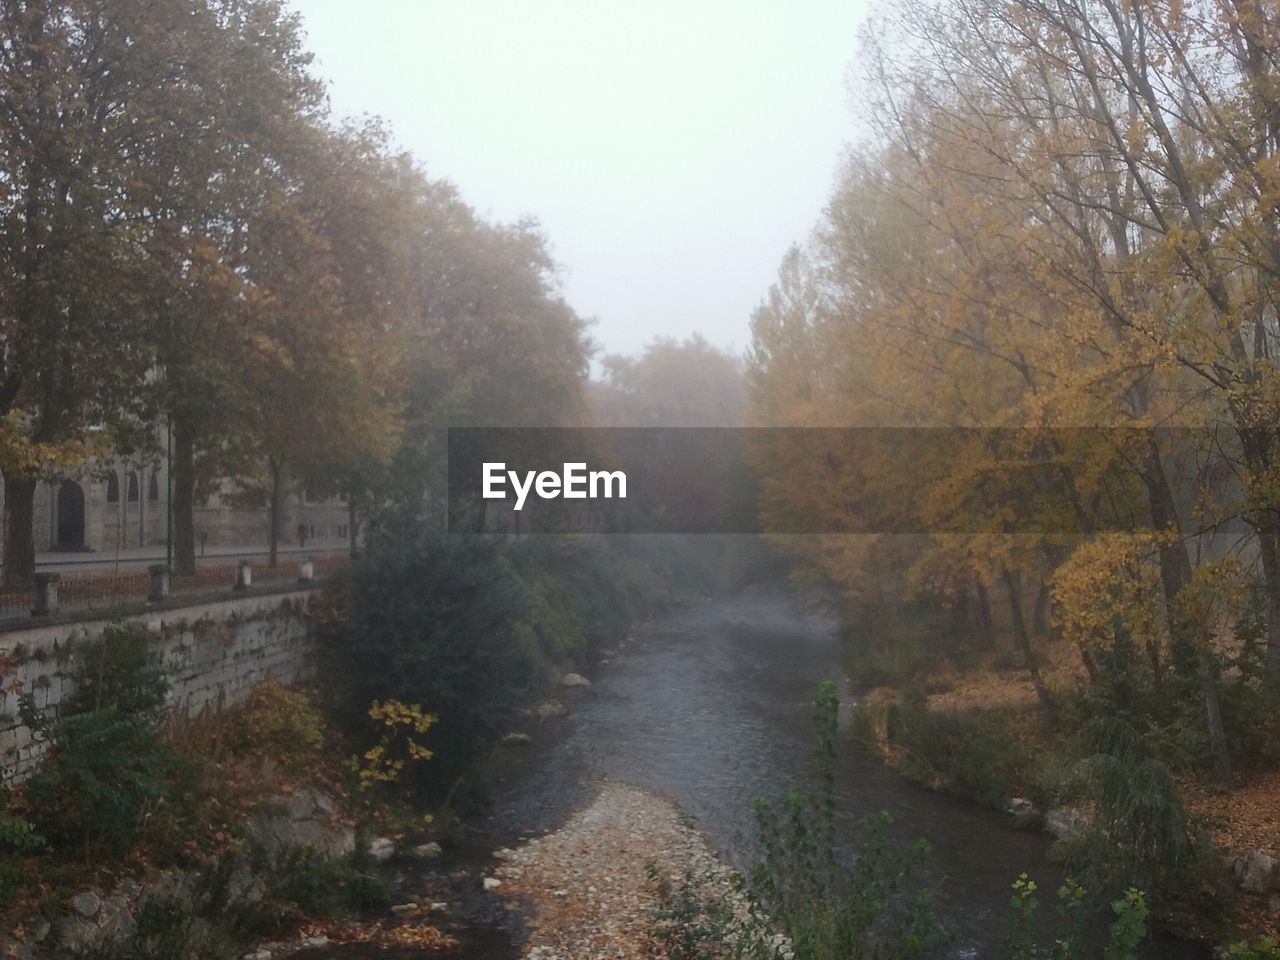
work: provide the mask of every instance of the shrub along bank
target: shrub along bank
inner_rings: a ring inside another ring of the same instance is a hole
[[[37,711],[29,694],[20,700],[25,721],[47,748],[43,761],[28,781],[4,791],[0,813],[0,926],[15,945],[30,942],[63,955],[142,960],[239,957],[250,940],[290,935],[313,917],[347,918],[388,904],[389,891],[332,805],[333,822],[322,825],[341,841],[325,851],[266,849],[256,832],[269,807],[305,787],[315,796],[341,800],[348,787],[340,758],[349,747],[327,723],[311,696],[269,682],[260,686],[240,708],[177,729],[165,714],[169,680],[154,651],[153,637],[142,623],[119,623],[107,628],[100,641],[78,649],[72,673],[78,688],[56,721]]]
[[[518,714],[567,670],[581,669],[595,651],[620,641],[633,624],[672,604],[713,587],[708,559],[678,537],[532,537],[512,539],[465,535],[440,539],[397,536],[381,540],[379,549],[356,568],[347,612],[327,634],[325,674],[334,678],[334,707],[339,720],[355,738],[370,738],[381,721],[368,715],[370,703],[390,699],[417,704],[434,719],[429,738],[431,763],[407,765],[404,774],[410,792],[433,803],[475,800],[482,791],[483,760]]]
[[[995,656],[986,668],[976,665],[898,678],[895,688],[881,687],[862,696],[854,714],[854,731],[862,745],[909,778],[928,787],[1010,811],[1024,825],[1047,828],[1055,835],[1054,854],[1087,888],[1115,897],[1131,886],[1147,891],[1154,913],[1177,932],[1218,942],[1275,935],[1268,917],[1268,891],[1241,891],[1231,868],[1242,851],[1218,848],[1213,842],[1223,823],[1205,815],[1198,798],[1210,795],[1225,801],[1230,795],[1208,786],[1194,693],[1173,689],[1176,679],[1159,689],[1123,672],[1122,665],[1100,656],[1094,682],[1068,682],[1046,670],[1054,698],[1054,712],[1045,713],[1023,678],[1002,670]],[[1221,666],[1220,697],[1226,709],[1228,738],[1243,745],[1272,723],[1258,716],[1256,705],[1266,695],[1261,685],[1251,681],[1247,663]],[[1250,751],[1258,764],[1270,762],[1266,750]],[[1000,684],[1018,687],[1021,695],[1002,696]]]

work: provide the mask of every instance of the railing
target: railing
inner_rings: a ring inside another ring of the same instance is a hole
[[[0,621],[82,610],[105,610],[166,598],[187,597],[223,593],[243,583],[243,566],[250,566],[251,586],[270,586],[304,581],[304,564],[311,563],[311,580],[330,578],[350,566],[350,555],[344,551],[306,557],[294,555],[280,557],[276,567],[269,567],[264,558],[249,562],[216,563],[198,566],[192,574],[169,574],[167,591],[160,590],[154,571],[164,570],[164,566],[116,571],[97,571],[54,574],[37,573],[30,589],[0,590]]]

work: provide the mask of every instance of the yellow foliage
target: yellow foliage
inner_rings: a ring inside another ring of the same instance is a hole
[[[424,762],[432,758],[433,752],[413,738],[411,734],[425,734],[437,720],[436,716],[424,713],[420,705],[408,705],[398,700],[393,699],[385,701],[374,701],[368,712],[369,717],[384,727],[379,742],[357,757],[351,757],[349,767],[356,772],[361,789],[366,790],[380,784],[389,784],[397,782],[408,764]]]
[[[1065,637],[1085,649],[1113,646],[1117,638],[1117,628],[1123,628],[1136,641],[1142,643],[1159,642],[1165,634],[1158,571],[1155,559],[1156,540],[1149,535],[1107,534],[1081,544],[1054,573],[1051,582],[1057,605],[1055,617]]]
[[[243,749],[269,752],[289,768],[307,764],[323,742],[323,719],[305,694],[288,690],[274,680],[266,680],[254,689],[236,719],[236,738]]]

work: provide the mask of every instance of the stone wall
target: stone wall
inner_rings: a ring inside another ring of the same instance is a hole
[[[311,679],[316,669],[314,634],[305,611],[312,589],[233,598],[138,613],[133,619],[143,622],[154,633],[156,650],[169,672],[171,702],[176,715],[192,719],[206,711],[218,711],[239,701],[257,684],[271,677],[287,685]],[[76,646],[99,638],[110,620],[85,620],[12,630],[0,635],[0,649],[18,661],[16,677],[6,679],[6,687],[16,680],[20,692],[32,693],[37,707],[56,719],[61,704],[74,691],[73,670]],[[24,779],[36,765],[41,749],[18,717],[18,692],[8,692],[0,702],[0,780]]]

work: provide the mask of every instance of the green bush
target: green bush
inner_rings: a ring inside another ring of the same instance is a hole
[[[726,888],[727,877],[709,865],[687,868],[675,884],[652,864],[648,864],[648,876],[656,895],[653,934],[662,945],[664,957],[668,960],[771,960],[779,955],[773,944],[775,933],[766,919],[753,909],[742,909]]]
[[[1176,786],[1163,763],[1152,752],[1133,725],[1116,716],[1100,715],[1085,724],[1080,737],[1080,754],[1085,758],[1077,764],[1080,796],[1094,808],[1087,827],[1078,836],[1058,842],[1057,850],[1073,873],[1092,889],[1111,894],[1133,887],[1155,892],[1167,892],[1186,880],[1191,869],[1201,862],[1202,852],[1189,823]]]
[[[76,686],[75,692],[63,706],[64,712],[71,714],[91,713],[113,708],[119,716],[132,718],[152,726],[159,726],[166,717],[169,685],[165,670],[153,649],[154,635],[141,623],[134,621],[116,621],[107,626],[100,639],[79,649],[73,674]]]
[[[488,536],[440,537],[407,529],[382,532],[356,571],[349,625],[329,639],[334,675],[342,678],[340,700],[347,730],[359,744],[376,740],[379,731],[369,728],[368,711],[372,702],[394,700],[417,705],[436,719],[424,746],[433,752],[432,761],[414,772],[410,787],[430,801],[456,796],[455,787],[477,769],[517,712],[542,692],[549,675],[584,659],[594,647],[620,640],[632,622],[670,601],[677,569],[688,587],[699,582],[689,571],[698,561],[667,538],[540,536],[513,540]]]
[[[256,687],[233,716],[231,746],[238,751],[264,753],[280,763],[287,770],[295,772],[304,768],[311,762],[324,740],[324,720],[305,693],[287,690],[275,680],[267,680]]]
[[[98,845],[108,852],[119,853],[133,845],[145,817],[169,796],[169,781],[176,769],[175,758],[154,729],[137,719],[119,714],[114,708],[71,716],[51,728],[47,753],[27,784],[27,801],[43,833],[58,847],[81,845],[87,850]]]
[[[1089,960],[1085,938],[1090,902],[1086,890],[1069,878],[1058,891],[1057,932],[1049,944],[1041,943],[1035,934],[1038,908],[1037,884],[1024,873],[1012,884],[1013,894],[1010,902],[1007,932],[1003,952],[1004,960]],[[1146,938],[1149,913],[1144,895],[1131,887],[1109,905],[1114,916],[1102,960],[1138,960],[1140,947]]]
[[[272,926],[277,930],[310,917],[347,918],[385,910],[392,904],[392,886],[388,879],[381,874],[372,860],[362,855],[326,860],[308,848],[298,848],[278,857],[269,865],[265,860],[258,866],[263,872],[268,893],[267,908],[272,914]]]
[[[442,799],[478,756],[494,743],[514,712],[531,699],[540,677],[537,632],[522,620],[528,599],[501,542],[479,535],[419,541],[409,538],[381,546],[356,569],[349,625],[331,646],[333,676],[341,678],[345,725],[360,743],[375,739],[380,731],[371,729],[368,711],[372,702],[393,699],[419,704],[438,719],[427,742],[434,759],[414,773],[416,788],[429,798]]]
[[[64,705],[68,713],[55,724],[36,708],[30,694],[19,700],[24,723],[47,744],[45,756],[27,783],[26,798],[37,824],[52,844],[62,847],[81,846],[118,854],[132,845],[147,816],[170,796],[172,781],[182,767],[159,733],[168,691],[166,676],[150,647],[150,636],[142,624],[111,624],[99,642],[81,650],[73,676],[78,692]]]
[[[1025,748],[1010,736],[1011,725],[1026,722],[1010,711],[996,709],[932,710],[925,706],[902,703],[890,708],[886,730],[890,743],[897,748],[902,759],[902,772],[911,778],[987,804],[998,805],[1014,793],[1021,792],[1032,778],[1032,760]]]
[[[790,793],[780,809],[764,800],[757,801],[757,825],[765,858],[751,870],[752,890],[768,913],[786,929],[798,960],[904,960],[929,956],[946,940],[926,890],[913,888],[913,876],[929,852],[928,842],[919,839],[906,850],[897,850],[888,837],[892,819],[887,812],[862,824],[854,855],[846,860],[837,849],[835,826],[834,771],[838,704],[833,683],[821,683],[814,711],[818,742],[816,771],[810,794]]]
[[[1257,584],[1251,593],[1249,601],[1236,619],[1233,632],[1238,644],[1234,651],[1221,657],[1220,672],[1225,679],[1219,684],[1219,696],[1228,746],[1233,756],[1259,766],[1273,765],[1280,760],[1280,684],[1268,671],[1266,655],[1267,637],[1267,603],[1263,584]]]
[[[45,847],[46,842],[32,823],[0,808],[0,906],[11,902],[21,891],[27,878],[24,864],[15,861],[16,857],[37,853]]]
[[[1280,942],[1271,937],[1265,937],[1257,941],[1251,942],[1242,941],[1231,945],[1226,949],[1225,956],[1231,960],[1280,960]]]

